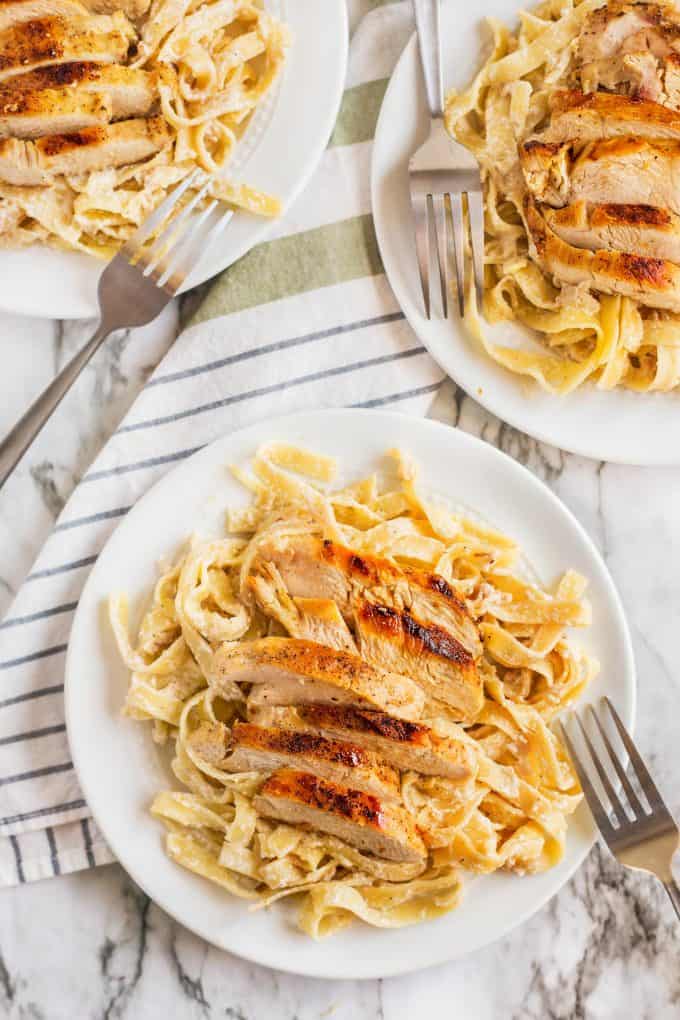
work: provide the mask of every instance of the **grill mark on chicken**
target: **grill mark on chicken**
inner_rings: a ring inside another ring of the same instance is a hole
[[[597,226],[608,222],[613,223],[632,224],[642,226],[664,227],[671,224],[671,216],[667,210],[647,205],[637,204],[620,204],[608,203],[599,206],[596,213],[592,214],[591,221]]]
[[[356,768],[362,765],[369,766],[374,763],[374,757],[361,748],[338,741],[330,741],[320,735],[302,731],[276,730],[237,722],[232,730],[235,743],[246,743],[250,746],[259,746],[265,749],[280,752],[289,752],[293,754],[311,754],[350,768]]]
[[[381,631],[393,637],[403,634],[412,641],[412,646],[409,650],[417,655],[424,651],[448,660],[462,666],[472,666],[475,660],[465,647],[442,628],[432,624],[426,625],[418,621],[406,610],[399,612],[389,607],[365,601],[360,606],[358,612],[359,618],[377,631]]]
[[[412,818],[404,808],[342,784],[328,781],[306,772],[285,769],[275,773],[266,781],[254,802],[256,811],[266,817],[272,817],[333,834],[362,849],[389,860],[420,862],[426,858],[427,851]]]
[[[620,293],[634,298],[645,305],[680,312],[680,267],[671,262],[623,252],[603,250],[591,251],[571,246],[564,241],[549,227],[531,198],[527,197],[525,204],[525,215],[529,233],[531,255],[551,274],[567,283],[588,283],[593,289],[608,293]]]
[[[293,707],[259,707],[251,717],[260,726],[274,726],[288,730],[306,730],[329,738],[360,744],[400,771],[414,771],[427,775],[441,776],[464,782],[473,776],[476,766],[474,754],[467,744],[439,734],[425,724],[398,719],[381,711],[329,704],[310,703]]]
[[[59,17],[47,17],[21,23],[0,31],[0,80],[48,65],[81,60],[98,63],[114,63],[125,59],[134,34],[131,24],[121,13],[113,16],[66,19]]]
[[[11,78],[0,89],[12,96],[19,94],[38,94],[44,91],[68,89],[73,95],[100,95],[104,98],[110,97],[113,117],[135,117],[149,114],[158,100],[158,75],[154,72],[119,65],[101,64],[84,61],[77,61],[43,67]]]
[[[378,828],[384,827],[384,815],[382,805],[378,798],[372,795],[324,781],[310,774],[301,772],[296,774],[296,785],[301,796],[309,805],[322,811],[338,814],[353,822],[368,823]],[[288,792],[288,787],[280,774],[275,774],[265,782],[262,793],[274,796],[285,796]]]
[[[583,143],[616,137],[633,135],[645,138],[680,139],[680,112],[640,96],[629,96],[601,91],[586,93],[579,90],[559,90],[551,95],[550,103],[552,112],[549,126],[540,137],[545,142],[569,141]]]
[[[298,712],[302,719],[320,727],[330,724],[340,724],[344,727],[350,727],[360,733],[371,733],[390,740],[415,745],[424,745],[430,732],[429,727],[416,722],[398,719],[385,713],[348,707],[344,708],[312,704],[299,707]]]

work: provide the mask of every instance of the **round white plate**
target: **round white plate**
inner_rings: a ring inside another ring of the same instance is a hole
[[[423,315],[421,287],[417,271],[408,192],[407,166],[409,157],[427,135],[428,117],[416,37],[405,48],[386,92],[375,136],[372,169],[372,205],[380,251],[391,286],[411,326],[442,368],[471,396],[492,413],[535,438],[576,453],[602,460],[643,465],[680,463],[680,394],[639,394],[625,390],[599,391],[591,383],[562,398],[543,392],[537,384],[513,374],[493,362],[463,328],[453,307],[448,321],[443,319],[436,303],[430,322]],[[442,5],[444,79],[446,88],[464,88],[475,74],[487,37],[482,18],[494,16],[514,26],[519,0],[486,0],[481,7],[449,0]],[[522,327],[505,322],[490,331],[497,342],[522,342]]]
[[[539,876],[521,877],[500,874],[468,880],[460,909],[436,921],[390,932],[357,925],[331,938],[316,943],[294,928],[293,904],[280,903],[265,911],[249,912],[248,905],[168,860],[162,848],[163,827],[147,813],[153,797],[159,790],[175,786],[165,753],[153,744],[148,726],[120,717],[129,676],[119,658],[107,619],[106,602],[111,591],[129,592],[133,624],[155,580],[158,559],[172,555],[194,529],[210,535],[223,519],[225,505],[240,505],[248,500],[228,471],[228,464],[245,462],[262,442],[274,438],[304,445],[340,458],[343,482],[375,469],[385,451],[396,445],[418,458],[425,486],[457,505],[464,504],[518,540],[540,578],[551,583],[569,566],[589,577],[594,625],[576,637],[601,662],[601,673],[588,695],[609,694],[629,727],[633,722],[635,694],[633,655],[624,615],[611,579],[597,551],[577,521],[544,484],[510,458],[474,437],[442,425],[395,414],[350,410],[307,413],[257,425],[214,442],[163,478],[130,512],[102,551],[83,591],[73,625],[67,657],[65,697],[70,748],[84,795],[111,849],[136,882],[170,915],[215,945],[260,964],[305,975],[338,979],[374,978],[403,973],[448,960],[486,945],[526,919],[555,894],[584,858],[594,839],[594,830],[585,806],[572,818],[564,858],[556,868]]]
[[[346,0],[268,0],[265,6],[291,26],[293,41],[280,85],[264,108],[256,114],[234,155],[231,170],[236,178],[279,197],[285,212],[306,183],[319,162],[333,128],[341,100],[346,73],[348,33]],[[81,254],[61,252],[37,244],[26,249],[0,252],[0,310],[47,318],[64,319],[96,317],[98,313],[97,284],[104,265],[98,260]],[[191,289],[225,269],[259,242],[280,222],[238,211],[223,234],[187,280],[183,290]]]

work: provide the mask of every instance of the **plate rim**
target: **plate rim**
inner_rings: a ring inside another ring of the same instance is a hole
[[[253,226],[247,237],[230,253],[228,262],[217,268],[190,274],[187,284],[176,295],[180,297],[224,272],[257,245],[263,243],[281,222],[316,170],[328,145],[341,105],[346,83],[349,54],[349,15],[345,0],[324,0],[324,5],[333,4],[333,16],[337,21],[339,29],[336,39],[338,56],[334,79],[323,92],[327,97],[325,115],[320,117],[314,143],[309,146],[303,169],[282,199],[281,212],[278,217],[253,217]],[[26,299],[13,303],[11,294],[0,290],[0,313],[28,318],[82,321],[97,315],[98,307],[84,308],[84,295],[78,295],[79,308],[74,312],[61,307],[56,310],[32,308]],[[257,154],[260,145],[277,117],[281,90],[290,71],[290,61],[285,67],[273,98],[275,104],[263,134],[238,171],[239,178]],[[57,256],[70,255],[97,262],[83,253],[61,252],[46,245],[31,245],[26,251],[37,248]],[[22,249],[8,249],[5,254],[11,254]],[[287,6],[297,0],[283,0]],[[105,263],[100,263],[100,273],[105,267]],[[295,50],[295,39],[291,53]]]
[[[82,747],[73,736],[77,729],[74,719],[74,680],[75,640],[88,589],[97,569],[95,563],[83,588],[72,624],[65,661],[64,682],[65,719],[68,739],[77,778],[92,816],[119,864],[152,901],[177,922],[220,951],[232,954],[251,963],[300,976],[330,980],[372,980],[412,973],[459,959],[494,943],[524,923],[535,914],[567,884],[581,865],[598,837],[594,826],[590,826],[590,836],[584,835],[583,844],[558,884],[532,900],[526,909],[516,912],[508,922],[497,927],[491,937],[476,940],[463,952],[448,953],[445,949],[426,962],[417,961],[410,963],[399,960],[390,966],[380,966],[379,970],[367,968],[358,973],[345,968],[339,972],[320,966],[299,968],[270,961],[255,952],[221,945],[196,922],[179,917],[167,902],[162,902],[150,893],[136,863],[128,864],[124,846],[109,837],[105,820],[89,795],[93,785],[83,768]],[[564,516],[599,567],[605,586],[609,609],[620,633],[628,684],[623,688],[627,701],[629,732],[634,733],[637,708],[637,673],[631,634],[623,603],[609,568],[590,535],[571,510],[541,478],[503,451],[464,431],[430,419],[414,418],[417,427],[442,434],[449,430],[457,435],[456,441],[484,451],[500,462],[507,461],[529,483],[542,491],[554,511]],[[111,534],[100,552],[100,557],[122,526],[134,517],[142,503],[184,469],[190,462],[209,457],[209,451],[231,439],[247,441],[249,434],[258,435],[265,428],[274,432],[283,424],[292,424],[309,419],[348,417],[359,417],[374,421],[376,416],[402,425],[408,417],[397,412],[341,408],[305,411],[280,416],[270,421],[260,421],[217,438],[157,480],[137,501]],[[388,937],[389,931],[375,930],[376,937]],[[493,880],[494,875],[482,877]]]
[[[634,467],[667,467],[680,465],[680,444],[669,444],[658,454],[651,441],[645,454],[628,455],[613,445],[608,437],[600,441],[597,449],[587,443],[562,438],[523,420],[521,416],[504,408],[502,396],[489,398],[490,387],[484,387],[480,393],[456,379],[455,365],[440,355],[436,343],[430,341],[427,329],[420,328],[425,320],[409,302],[402,303],[399,294],[403,288],[395,286],[390,251],[389,228],[382,216],[376,213],[381,208],[380,195],[385,186],[379,175],[380,138],[387,130],[387,112],[391,95],[398,86],[401,69],[416,52],[418,45],[417,34],[414,30],[405,44],[391,74],[382,102],[377,122],[371,158],[370,179],[371,208],[379,251],[386,275],[400,307],[413,331],[442,370],[468,397],[498,419],[537,441],[567,452],[594,460]],[[678,418],[680,422],[680,391],[646,393],[640,396],[655,399],[678,399]],[[529,384],[537,387],[539,385],[518,375],[515,380],[518,386]],[[442,14],[447,15],[454,5],[444,4]],[[566,401],[570,399],[568,395],[552,397],[557,401]],[[451,338],[453,347],[458,338],[452,327]],[[521,8],[516,5],[511,9],[514,16]],[[485,16],[481,11],[477,19],[481,23]],[[617,390],[605,391],[613,395]],[[461,366],[460,375],[466,370]],[[509,376],[511,371],[503,369]]]

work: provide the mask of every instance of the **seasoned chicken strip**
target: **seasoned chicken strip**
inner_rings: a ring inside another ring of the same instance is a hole
[[[545,208],[542,212],[549,227],[563,240],[575,247],[593,250],[606,249],[634,253],[648,257],[666,260],[680,264],[680,217],[664,209],[647,205],[599,204],[590,206],[585,202],[581,201],[560,209]]]
[[[357,745],[336,739],[329,739],[316,733],[282,729],[237,722],[232,729],[232,752],[221,766],[230,772],[263,771],[270,772],[285,767],[313,772],[316,776],[394,801],[400,801],[400,780],[398,772],[381,760],[376,754]]]
[[[112,64],[98,64],[86,62],[76,62],[47,67],[11,78],[7,85],[9,91],[34,92],[40,90],[71,87],[72,93],[108,96],[112,103],[112,118],[117,119],[145,116],[151,113],[158,99],[158,75],[154,72]]]
[[[270,637],[234,645],[226,644],[215,653],[211,669],[210,684],[219,691],[221,680],[231,689],[234,682],[253,684],[248,704],[296,704],[313,701],[347,704],[382,709],[404,718],[418,718],[423,711],[424,697],[419,686],[406,677],[389,675],[373,668],[357,656],[329,648],[313,642],[289,638]]]
[[[121,62],[126,58],[130,44],[135,36],[134,30],[126,17],[118,13],[110,17],[97,17],[91,16],[69,20],[53,17],[22,23],[0,32],[0,81],[49,65],[57,65],[74,61],[85,61],[97,63],[112,63]]]
[[[557,147],[560,151],[551,155],[550,146],[527,143],[520,147],[520,156],[528,188],[537,201],[551,205],[561,206],[581,200],[594,204],[649,205],[667,209],[680,216],[680,143],[667,141],[654,143],[630,138],[619,138],[593,144],[587,147],[574,162],[564,161],[563,146]]]
[[[607,60],[619,54],[642,52],[647,50],[656,56],[664,57],[673,52],[680,52],[680,20],[674,7],[668,4],[609,2],[589,14],[582,27],[578,43],[577,58],[582,64],[603,59]]]
[[[55,134],[66,134],[108,123],[112,115],[112,103],[107,95],[100,96],[77,93],[68,88],[50,89],[34,92],[17,92],[0,88],[0,138],[12,137],[30,139]]]
[[[426,849],[410,814],[404,809],[366,793],[299,771],[283,770],[268,778],[254,802],[255,810],[263,816],[314,829],[334,835],[362,850],[388,860],[410,862],[416,862],[426,857]]]
[[[532,200],[528,199],[524,210],[530,239],[530,254],[548,273],[568,284],[586,283],[595,290],[607,293],[617,293],[630,297],[647,306],[680,312],[680,267],[671,262],[622,252],[597,251],[593,252],[573,247],[562,240],[549,227]]]
[[[474,755],[468,745],[437,734],[429,727],[421,723],[399,719],[382,712],[347,706],[314,703],[290,707],[261,707],[254,712],[253,719],[260,725],[307,731],[335,739],[348,740],[375,752],[386,762],[402,771],[411,770],[424,774],[463,780],[473,776],[475,768]]]
[[[356,653],[356,645],[345,620],[333,600],[313,598],[291,598],[276,567],[272,564],[263,564],[259,573],[248,578],[248,586],[261,610],[279,622],[288,632],[290,636],[309,640],[344,651]]]
[[[475,664],[482,650],[477,630],[464,605],[443,578],[420,571],[400,568],[389,560],[367,555],[359,555],[339,544],[312,537],[286,536],[264,542],[253,568],[264,562],[273,562],[291,596],[300,597],[326,597],[334,600],[355,631],[361,655],[378,667],[406,675],[455,708],[466,718],[472,718],[480,710],[483,700],[482,684]]]
[[[74,174],[139,162],[155,154],[171,143],[172,136],[165,121],[161,117],[147,120],[129,120],[106,126],[87,129],[70,135],[54,135],[34,141],[22,141],[12,138],[0,142],[0,179],[14,185],[47,185],[56,174]]]
[[[551,118],[549,126],[540,137],[541,141],[583,143],[631,135],[638,138],[680,140],[680,112],[652,101],[601,91],[586,94],[576,90],[559,90],[551,95]]]
[[[88,8],[79,0],[0,0],[0,32],[20,23],[45,18],[85,18],[88,14]]]

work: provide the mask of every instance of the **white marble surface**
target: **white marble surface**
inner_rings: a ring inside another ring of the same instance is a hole
[[[311,981],[259,969],[210,948],[151,905],[116,865],[0,893],[0,1017],[53,1020],[190,1018],[219,1017],[228,1020],[386,1020],[461,1018],[468,1020],[667,1020],[680,1017],[680,931],[662,892],[649,880],[622,873],[605,852],[596,848],[570,885],[530,922],[494,946],[458,962],[410,977],[358,984]],[[587,461],[535,443],[491,418],[470,400],[449,391],[441,403],[446,419],[498,446],[527,465],[563,498],[601,547],[621,593],[632,627],[640,679],[638,737],[673,808],[680,814],[679,689],[676,636],[680,611],[680,469],[630,469]],[[176,313],[171,309],[161,322],[136,334],[112,339],[98,355],[0,495],[0,613],[4,610],[70,492],[174,336]],[[0,433],[83,339],[89,324],[62,324],[0,316],[4,368],[0,406]]]

